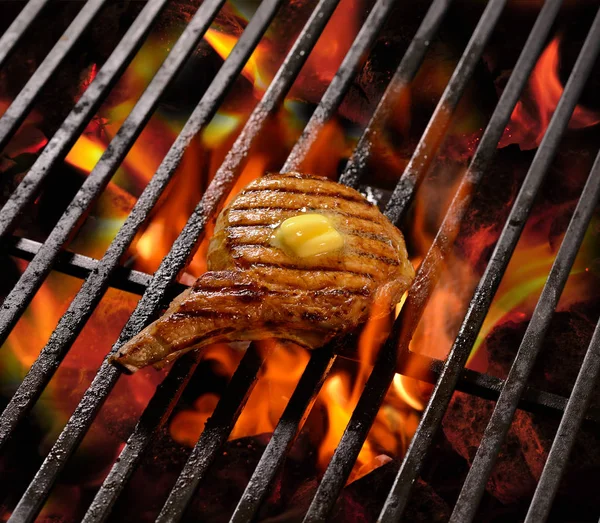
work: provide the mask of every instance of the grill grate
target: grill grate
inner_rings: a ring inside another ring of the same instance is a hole
[[[598,410],[586,412],[600,368],[600,325],[595,331],[570,399],[527,387],[527,379],[600,194],[600,155],[595,162],[507,381],[464,369],[468,357],[583,88],[600,51],[600,10],[595,18],[563,94],[467,312],[451,352],[444,362],[412,354],[407,347],[441,272],[441,263],[453,244],[475,188],[490,169],[499,140],[560,10],[562,0],[546,0],[434,241],[418,271],[416,282],[374,367],[348,425],[312,501],[304,521],[323,521],[329,516],[352,469],[396,371],[410,372],[408,363],[419,356],[431,372],[416,377],[437,384],[379,517],[383,522],[400,519],[455,389],[499,400],[452,516],[452,521],[473,521],[487,480],[517,408],[562,413],[561,423],[526,521],[540,521],[547,517],[577,431],[584,418],[600,421]],[[264,0],[188,120],[103,257],[96,260],[62,251],[84,215],[106,186],[153,113],[160,98],[222,8],[225,0],[205,0],[44,244],[9,236],[54,166],[63,159],[142,44],[166,4],[166,0],[150,0],[0,212],[0,233],[3,252],[31,261],[0,309],[0,339],[3,343],[49,273],[57,269],[86,280],[0,418],[0,449],[36,402],[110,285],[143,295],[110,354],[149,323],[165,303],[183,288],[176,279],[242,170],[248,151],[289,91],[340,0],[320,0],[263,97],[251,115],[175,243],[153,276],[126,269],[118,264],[174,174],[188,145],[212,118],[284,1]],[[432,162],[507,0],[490,0],[386,208],[386,216],[399,225]],[[266,356],[249,346],[159,515],[159,522],[180,521],[199,484],[231,432],[251,392]],[[331,345],[313,354],[230,520],[234,522],[253,520],[335,360],[337,350]],[[85,515],[86,522],[105,520],[195,371],[201,356],[191,352],[177,361],[154,395]],[[34,521],[62,470],[81,442],[121,374],[106,360],[13,512],[11,522]],[[373,137],[389,118],[392,105],[413,80],[452,0],[434,0],[380,101],[339,181],[355,188],[362,181]],[[394,0],[378,0],[282,169],[297,169],[325,123],[336,113],[394,4]],[[89,0],[0,120],[0,148],[8,142],[56,70],[107,1]],[[0,67],[48,1],[31,0],[0,40]]]

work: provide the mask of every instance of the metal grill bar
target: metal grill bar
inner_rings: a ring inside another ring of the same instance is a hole
[[[18,300],[29,301],[48,273],[79,219],[94,199],[90,193],[99,192],[118,166],[115,162],[118,158],[122,159],[147,120],[158,99],[150,88],[154,86],[159,93],[163,92],[170,78],[174,76],[196,45],[218,12],[224,0],[208,0],[199,9],[150,85],[140,99],[117,135],[98,163],[57,225],[5,300],[0,315],[0,334],[6,338],[23,309]],[[97,271],[86,280],[6,408],[0,417],[0,446],[1,448],[20,420],[36,401],[105,292],[112,274],[140,226],[148,215],[166,186],[169,178],[160,180],[154,180],[149,183],[126,221],[97,267]],[[99,174],[105,180],[97,180],[95,172]]]
[[[53,269],[84,280],[97,268],[98,260],[78,254],[66,251],[62,251],[54,264]],[[116,269],[110,281],[110,286],[127,292],[142,295],[151,280],[151,275],[121,266]],[[27,239],[13,237],[3,241],[2,246],[7,255],[14,256],[29,261],[38,253],[43,244]],[[180,286],[180,291],[184,290],[186,286]]]
[[[555,437],[526,518],[525,523],[534,523],[540,521],[545,521],[549,514],[551,506],[557,491],[576,437],[593,394],[600,372],[600,320],[597,325],[579,373],[566,409]]]
[[[100,195],[150,118],[162,95],[172,80],[196,47],[224,3],[224,0],[208,0],[203,3],[173,47],[171,51],[92,171],[86,178],[83,184],[39,251],[4,300],[0,316],[0,345],[4,342],[50,271],[63,246],[68,242],[87,211]]]
[[[457,384],[456,390],[469,393],[486,399],[497,400],[503,385],[503,380],[465,368]],[[567,398],[543,391],[528,387],[524,393],[518,408],[531,412],[542,412],[553,415],[562,414],[567,406]],[[64,250],[57,260],[54,270],[85,280],[97,266],[98,260]],[[153,277],[149,274],[119,266],[109,282],[111,287],[138,295],[142,295]],[[428,373],[416,372],[408,365],[397,367],[397,372],[435,385],[446,361],[426,357],[427,361],[421,367],[431,369]],[[16,256],[25,260],[30,260],[40,248],[40,243],[27,239],[13,238],[6,242],[7,255]],[[185,290],[187,286],[176,282],[165,297],[163,302],[165,306],[171,299]],[[600,422],[600,412],[596,409],[589,409],[585,419]],[[340,352],[338,356],[350,359],[356,358],[355,354]]]
[[[50,78],[55,72],[100,10],[106,4],[108,0],[88,0],[73,21],[17,96],[0,119],[0,151],[4,148],[18,127],[23,121],[36,99]]]
[[[257,380],[257,375],[264,361],[264,356],[260,355],[252,344],[244,355],[229,384],[226,392],[219,401],[213,413],[206,423],[200,438],[191,453],[178,479],[156,521],[162,523],[179,521],[183,515],[193,496],[201,480],[216,457],[219,450],[227,440]]]
[[[512,421],[516,408],[536,359],[551,319],[582,241],[600,193],[600,171],[594,169],[590,175],[562,243],[547,281],[532,316],[519,349],[474,459],[451,518],[455,522],[473,521],[488,478]],[[556,136],[560,137],[564,131],[588,76],[600,51],[600,13],[599,9],[550,124],[557,122],[556,128],[563,132],[547,132],[536,156],[542,158],[539,163],[549,168],[558,144],[558,139],[553,140]],[[516,217],[516,223],[509,221],[508,227],[521,228],[529,213],[521,211]],[[524,208],[518,205],[521,199],[517,198],[514,209],[518,211]],[[574,95],[568,99],[567,91],[570,86]]]
[[[471,370],[465,369],[459,379],[456,390],[492,400],[497,400],[503,385],[503,380],[492,376]],[[518,408],[531,412],[543,412],[551,415],[562,414],[567,406],[567,398],[543,391],[528,387],[524,393]],[[109,282],[111,287],[135,294],[142,295],[152,278],[149,274],[119,266]],[[98,260],[63,250],[56,263],[54,269],[74,277],[85,279],[97,266]],[[401,366],[397,368],[397,372],[416,379],[430,383],[435,384],[444,367],[445,361],[428,358],[422,367],[431,369],[428,373],[416,372],[409,366]],[[42,244],[32,240],[13,238],[6,242],[7,254],[30,261]],[[174,297],[184,291],[188,287],[176,282],[164,298],[164,306]],[[600,411],[596,409],[589,409],[586,415],[586,419],[600,423]],[[340,352],[338,356],[351,359],[355,358],[354,354]]]
[[[0,39],[0,66],[1,68],[6,60],[20,40],[28,30],[33,22],[41,11],[49,2],[49,0],[30,0],[24,7],[5,32]]]
[[[325,123],[330,120],[341,103],[361,65],[361,61],[373,43],[390,12],[396,0],[378,0],[372,9],[335,75],[310,119],[286,160],[281,172],[289,172],[298,170],[302,162],[317,139],[320,131]]]
[[[455,522],[472,521],[476,512],[488,478],[513,419],[517,404],[533,367],[563,289],[600,195],[600,162],[597,162],[596,169],[591,173],[570,223],[547,281],[535,309],[517,354],[476,454],[451,518]]]
[[[452,239],[456,236],[461,219],[470,201],[470,185],[463,182],[455,197],[458,205],[453,202],[427,256],[421,265],[404,308],[395,324],[392,335],[381,351],[349,423],[322,479],[305,517],[305,521],[320,521],[327,518],[334,506],[336,500],[348,477],[395,373],[397,361],[397,349],[395,340],[399,339],[401,321],[408,320],[402,328],[403,340],[407,340],[411,337],[435,280],[435,272],[431,266],[439,262],[452,244]],[[463,59],[466,55],[481,55],[505,4],[504,0],[492,0],[487,6],[451,79],[455,84],[448,86],[444,92],[454,95],[454,88],[465,87],[468,82],[456,73],[459,68],[464,68],[463,72],[468,78],[472,73],[474,68],[470,66],[472,57],[467,60]],[[401,218],[404,209],[403,205],[413,198],[407,198],[396,204],[387,204],[386,213],[388,217]],[[436,127],[432,123],[437,114],[445,115],[444,95],[430,122],[428,128]],[[425,146],[421,140],[412,158],[418,157]],[[462,214],[450,214],[462,205]],[[397,186],[404,183],[401,178]],[[417,184],[412,184],[414,191]],[[429,154],[435,155],[435,150]],[[418,296],[414,289],[419,291]]]
[[[102,260],[98,261],[76,255],[70,255],[61,251],[62,244],[55,247],[51,258],[43,268],[48,271],[39,279],[38,286],[54,265],[59,269],[61,263],[71,271],[73,267],[81,271],[87,271],[90,275],[42,353],[47,359],[43,362],[37,361],[26,380],[36,372],[38,381],[34,388],[35,393],[28,398],[29,403],[19,415],[24,414],[33,404],[89,317],[114,277],[121,274],[125,285],[132,285],[140,291],[146,290],[132,316],[123,330],[111,353],[147,324],[172,292],[178,272],[184,267],[198,240],[203,235],[205,223],[214,215],[240,173],[246,156],[268,117],[283,99],[328,19],[338,2],[322,0],[281,68],[271,86],[251,116],[207,191],[154,277],[127,270],[119,266],[119,258],[124,254],[137,230],[146,218],[174,172],[186,147],[204,124],[214,112],[200,123],[196,119],[196,130],[191,122],[205,100],[201,101],[175,143],[163,161],[147,188],[149,196],[144,192],[133,212]],[[360,400],[310,508],[305,520],[323,519],[330,512],[351,469],[397,368],[398,362],[398,347],[401,352],[401,365],[406,365],[406,357],[419,358],[408,351],[408,342],[419,320],[423,309],[439,275],[439,264],[452,244],[474,188],[479,182],[493,157],[497,143],[512,109],[513,103],[502,126],[498,126],[502,118],[496,110],[473,160],[471,167],[461,185],[431,249],[419,270],[415,287],[419,287],[419,276],[426,284],[421,294],[412,291],[399,319],[395,324],[393,334],[382,350]],[[199,483],[231,431],[244,404],[252,389],[265,356],[260,354],[254,345],[245,354],[213,416],[215,420],[211,421],[201,436],[159,517],[160,521],[175,521],[181,518]],[[113,467],[85,517],[85,521],[104,521],[153,438],[156,431],[166,420],[201,359],[200,353],[192,353],[177,362],[148,405],[120,457]],[[334,359],[332,347],[327,347],[313,354],[282,417],[232,518],[235,521],[246,521],[255,515],[268,488],[305,418],[323,382]],[[469,49],[487,13],[491,22],[490,35],[505,3],[501,0],[491,0],[446,89],[407,169],[395,190],[393,199],[388,206],[387,213],[397,224],[412,199],[414,192],[431,164],[432,159],[444,136],[454,110],[479,58],[470,56]],[[120,373],[105,360],[95,379],[14,512],[11,521],[31,521],[37,514],[62,468],[88,430],[104,400],[115,385]],[[306,128],[301,139],[286,162],[284,169],[297,168],[321,127],[333,114],[343,98],[358,67],[360,59],[374,37],[394,0],[379,0],[368,19],[376,19],[371,34],[363,27],[355,43],[361,41],[366,48],[361,52],[353,46]],[[442,416],[453,390],[477,390],[479,395],[497,396],[504,384],[501,380],[462,369],[464,362],[456,367],[456,377],[447,369],[458,342],[458,338],[446,363],[434,359],[426,362],[430,371],[418,378],[435,382],[435,374],[443,372],[435,391],[440,388],[445,376],[449,376],[448,398],[441,411]],[[526,388],[526,377],[515,385],[520,388],[517,398],[508,406],[512,409],[506,431],[517,406],[527,408],[527,402],[531,400],[532,405],[547,407],[554,410],[581,409],[575,428],[579,426],[586,409],[579,403],[577,407],[567,406],[564,398]],[[364,148],[363,153],[355,152],[345,172],[356,183],[370,153],[370,133],[381,125],[391,99],[384,105],[385,98],[391,90],[389,86],[360,142]],[[550,162],[570,114],[565,111],[564,126],[558,133],[554,144],[548,145],[553,139],[548,139],[556,114],[540,147],[519,195],[523,192],[540,152],[544,149],[545,158],[539,163]],[[528,40],[528,46],[538,25],[542,26],[537,46],[540,50],[550,28],[551,22],[546,26],[540,20],[543,16],[550,17],[549,12],[554,12],[553,20],[560,5],[560,0],[547,0]],[[381,516],[383,520],[399,517],[403,509],[397,502],[394,491],[405,466],[404,463]],[[522,75],[516,83],[521,85],[514,95],[515,103],[540,51],[530,57],[532,61],[528,70],[524,72],[518,64],[526,53],[526,46],[511,78]],[[30,257],[35,250],[34,261],[39,251],[43,255],[46,246],[36,247],[35,243],[22,240],[13,248],[16,252]],[[422,59],[405,64],[406,56],[396,73],[395,79],[404,65],[404,77],[398,82],[404,82],[398,89],[402,90],[414,75],[410,70],[417,71]],[[594,206],[582,197],[569,229],[569,233],[577,220],[581,228],[585,218],[578,212],[582,206],[590,216]],[[566,257],[574,259],[579,245],[567,233],[559,254],[566,250]],[[539,339],[535,337],[531,361],[520,362],[528,370],[533,364],[546,324],[542,322]],[[594,183],[595,199],[600,193],[600,179],[592,180],[592,175],[600,166],[598,158],[585,188]],[[421,424],[415,438],[431,439],[439,422],[433,421],[433,430],[426,433]],[[0,419],[0,447],[17,423],[17,417],[11,429],[3,435],[2,425],[9,408]],[[411,471],[416,479],[429,444],[426,440],[416,468]],[[597,330],[585,361],[591,353],[598,356]],[[64,329],[56,339],[58,351],[46,351],[62,325]],[[414,46],[426,51],[429,41],[419,42],[414,39],[409,50]],[[581,54],[561,100],[562,104],[581,60]],[[522,223],[517,223],[516,242],[529,212],[528,208],[522,217]],[[90,298],[78,298],[87,284],[93,292]],[[451,0],[436,0],[430,10],[443,4],[443,13]],[[596,27],[596,39],[600,38],[600,10],[592,28]],[[595,370],[590,370],[584,362],[580,375],[591,372],[598,374],[598,362]],[[484,318],[490,304],[475,311]],[[498,247],[478,288],[478,292],[493,262]],[[564,281],[569,271],[569,267],[561,266]],[[546,321],[554,309],[554,304],[546,313],[542,318]],[[437,142],[433,147],[425,138],[428,132],[432,133],[429,139]],[[565,414],[561,425],[571,423],[571,418]],[[342,475],[341,485],[330,486],[331,476],[338,484]],[[461,66],[469,73],[463,76],[457,72]],[[226,67],[228,60],[211,85],[218,83],[217,79]],[[303,38],[304,48],[297,54],[299,43]],[[561,472],[565,464],[559,460],[556,464]],[[593,31],[591,29],[583,49],[588,45]],[[507,252],[506,265],[513,249],[513,244]],[[215,112],[219,102],[219,98],[211,104]],[[451,102],[451,107],[442,107],[444,100]],[[432,398],[425,414],[432,412]],[[459,92],[452,91],[451,85],[460,86]],[[498,283],[506,267],[497,273]],[[486,298],[491,302],[495,287]],[[84,201],[82,211],[93,201]],[[587,77],[585,73],[580,81],[582,87]],[[386,515],[388,504],[394,512]],[[509,219],[503,235],[507,227],[515,225]],[[82,128],[72,132],[73,139]],[[539,176],[540,184],[547,166]],[[325,18],[321,25],[314,19]],[[491,145],[484,147],[486,136]],[[313,34],[307,34],[307,26],[313,30]],[[238,72],[247,60],[246,56],[240,65]],[[470,312],[477,297],[477,292],[471,304]],[[491,457],[490,471],[496,456]],[[70,226],[74,229],[76,225],[76,218]],[[513,367],[517,366],[520,361],[518,356]],[[495,15],[489,15],[495,9],[499,9]],[[501,401],[506,393],[505,389],[500,396]],[[507,389],[511,386],[509,374]],[[486,43],[481,42],[481,52]],[[559,267],[559,257],[554,265]],[[78,299],[83,300],[74,308]],[[405,493],[408,498],[410,485]],[[550,498],[544,510],[551,504]],[[579,231],[581,238],[585,229]],[[460,332],[465,328],[466,318]],[[237,46],[230,57],[236,54]],[[595,352],[591,352],[595,341]],[[520,353],[527,338],[526,334]],[[465,485],[462,495],[468,489]],[[265,1],[258,10],[264,8]],[[535,197],[536,189],[530,197]],[[116,162],[117,167],[123,158]],[[97,190],[99,194],[104,185]],[[497,133],[496,140],[491,139]],[[16,394],[11,403],[15,403]],[[324,11],[317,13],[324,6]],[[80,310],[83,303],[85,308]]]
[[[403,218],[411,203],[417,188],[420,184],[431,166],[448,128],[452,117],[498,20],[506,4],[506,0],[490,0],[439,102],[407,166],[396,185],[385,211],[386,216],[394,223],[398,225]]]
[[[517,234],[512,248],[502,248],[502,236],[499,240],[495,250],[499,256],[493,255],[478,286],[430,400],[423,414],[418,428],[408,449],[389,496],[385,503],[381,517],[384,519],[400,517],[407,503],[411,489],[421,469],[426,454],[438,429],[457,383],[506,267],[518,238]],[[483,136],[466,176],[475,179],[482,178],[494,156],[498,142],[529,76],[542,49],[543,44],[556,17],[562,1],[546,1],[539,15]]]
[[[246,153],[269,116],[279,105],[296,77],[337,4],[337,0],[321,0],[261,101],[256,107],[226,160],[172,248],[155,274],[151,283],[123,330],[111,353],[143,328],[158,311],[167,289],[173,284],[178,274],[185,264],[206,222],[217,211],[219,187],[226,193],[235,176],[231,171],[240,169]],[[60,471],[87,431],[104,401],[116,383],[121,372],[106,359],[60,436],[17,506],[12,516],[19,521],[30,521],[35,517]],[[158,189],[167,181],[179,163],[186,147],[208,119],[206,112],[216,109],[219,100],[211,100],[210,104],[199,104],[146,189],[147,198],[142,195],[103,259],[116,265],[135,232],[156,201],[153,197]],[[100,271],[85,282],[90,282],[94,276],[97,286],[104,286],[108,278]]]
[[[382,131],[383,127],[392,115],[391,112],[396,101],[402,97],[405,90],[414,78],[433,39],[450,5],[452,0],[435,0],[432,4],[396,71],[384,93],[348,162],[343,174],[340,178],[340,182],[353,187],[357,187],[363,172],[366,168],[374,136]]]
[[[155,424],[151,426],[138,424],[123,450],[118,461],[113,467],[106,481],[102,486],[89,510],[99,511],[109,495],[113,501],[119,493],[112,486],[112,481],[107,484],[110,477],[129,477],[138,464],[144,451],[151,442],[155,433],[166,419],[165,415],[159,417],[157,413],[166,412],[171,406],[186,385],[181,377],[173,386],[178,389],[166,386],[160,399],[155,397],[147,407],[145,411],[150,411],[148,416],[154,415]],[[242,384],[247,383],[248,387],[245,398],[251,392],[250,387],[254,385],[254,381],[248,381],[249,366],[240,364],[236,370],[227,389],[217,407],[221,413],[219,418],[222,422],[213,427],[213,432],[217,431],[225,441],[235,422],[223,424],[227,418],[224,413],[228,412],[237,419],[239,411],[232,411],[232,406],[239,402]],[[190,458],[190,462],[211,464],[220,446],[212,444],[207,446],[203,445],[201,451],[193,452]],[[313,26],[320,18],[322,23],[326,23],[335,8],[334,4],[321,11],[317,8],[307,23],[302,33],[314,30]],[[296,53],[301,57],[309,53],[311,48],[306,42],[302,43],[302,34],[297,43],[301,48],[294,47],[284,62],[282,69]],[[190,365],[177,366],[170,372],[182,377],[185,372],[189,377],[194,372],[198,359],[192,368]],[[181,491],[177,493],[185,503],[195,489],[190,481],[187,488],[192,488],[191,492]],[[194,467],[196,476],[193,481],[199,482],[207,467],[199,469]],[[171,509],[182,512],[186,507],[175,504]],[[254,379],[260,367],[254,367]],[[252,346],[247,350],[254,352],[256,348]],[[294,79],[290,79],[288,90]],[[297,65],[298,69],[296,73],[300,71],[301,65]],[[234,394],[234,401],[230,398]],[[172,399],[169,403],[169,394]],[[318,15],[324,13],[323,17]]]
[[[111,509],[142,457],[156,431],[156,427],[162,426],[192,375],[202,357],[200,353],[193,353],[177,362],[145,410],[139,423],[140,430],[145,427],[147,434],[146,438],[134,437],[140,433],[137,429],[127,442],[128,452],[122,451],[120,462],[126,460],[125,466],[114,466],[96,496],[83,521],[87,523],[103,521],[108,517]],[[227,388],[228,393],[223,396],[224,401],[220,401],[207,423],[201,437],[203,453],[194,449],[180,477],[197,484],[216,456],[217,451],[227,439],[253,388],[264,359],[255,348],[251,347],[245,353]],[[195,489],[191,489],[180,493],[191,496]],[[177,391],[175,398],[173,394],[173,390]],[[172,508],[177,511],[177,505]],[[212,452],[205,451],[212,448]],[[157,521],[162,520],[160,515]]]
[[[330,347],[326,347],[313,353],[296,387],[248,484],[230,520],[233,523],[252,521],[266,496],[274,478],[284,461],[322,386],[335,359],[333,351]]]
[[[286,455],[296,436],[330,370],[335,358],[332,347],[326,347],[313,353],[263,454],[236,508],[231,520],[237,522],[252,520],[264,499],[275,476],[285,460]],[[408,82],[413,78],[450,4],[448,0],[434,0],[404,56],[392,80],[392,84],[401,80]],[[379,121],[384,117],[383,109],[390,104],[390,98],[397,92],[388,86],[370,122]],[[294,169],[299,162],[288,159],[281,172]],[[307,143],[302,146],[297,146],[300,153],[308,151],[312,141],[307,137]],[[344,177],[351,167],[349,163],[339,182],[344,183]],[[368,126],[359,142],[363,143],[368,132]],[[296,154],[293,149],[290,159]],[[310,126],[310,121],[303,134]]]
[[[301,147],[292,151],[281,171],[295,168],[300,164],[309,150],[312,138],[317,135],[325,123],[334,113],[339,106],[350,85],[351,81],[357,72],[360,65],[360,59],[372,44],[377,33],[391,7],[393,2],[385,2],[380,0],[374,7],[343,61],[334,79],[324,94],[322,99],[304,130]],[[200,459],[204,462],[213,461],[212,453],[217,451],[218,447],[207,447],[201,435],[186,465],[161,512],[160,519],[164,521],[176,521],[181,518],[207,468],[197,468],[195,464]],[[311,128],[311,138],[306,133],[306,128]],[[228,398],[228,390],[223,397]],[[237,375],[237,370],[233,377],[232,382]]]
[[[0,237],[5,236],[13,229],[18,218],[22,216],[28,205],[33,202],[43,183],[56,164],[64,158],[111,89],[114,84],[138,50],[153,24],[168,0],[150,0],[138,16],[75,105],[58,130],[50,140],[27,174],[0,211]]]
[[[109,516],[117,500],[140,461],[155,433],[155,427],[161,426],[165,423],[201,360],[201,353],[197,350],[184,355],[174,363],[173,367],[167,376],[159,386],[139,420],[133,433],[128,440],[125,447],[103,482],[82,521],[86,523],[105,521]]]

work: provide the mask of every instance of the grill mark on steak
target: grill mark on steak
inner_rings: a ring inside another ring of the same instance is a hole
[[[373,207],[373,204],[361,197],[354,196],[349,194],[342,194],[338,192],[317,192],[303,191],[292,188],[283,187],[277,188],[266,188],[256,187],[245,190],[242,194],[276,193],[291,194],[309,197],[312,196],[323,198],[340,199],[369,207]]]
[[[194,294],[209,297],[242,297],[240,298],[253,297],[262,298],[268,296],[293,296],[308,295],[317,297],[320,296],[370,296],[369,290],[365,288],[353,289],[339,288],[341,289],[322,289],[312,290],[308,289],[304,290],[300,290],[293,287],[287,289],[275,290],[265,288],[250,290],[240,290],[228,288],[216,289],[199,287],[194,289]],[[185,303],[181,305],[185,306]]]
[[[215,329],[206,333],[189,338],[176,343],[172,343],[172,352],[177,352],[181,350],[189,348],[196,344],[200,343],[208,338],[212,338],[215,342],[219,342],[218,337],[225,336],[235,331],[235,328],[231,327]]]
[[[212,319],[220,319],[225,317],[230,318],[235,318],[239,314],[236,312],[221,311],[202,309],[186,309],[183,305],[182,308],[177,312],[171,315],[170,319],[175,320],[186,319],[190,317]]]
[[[346,212],[330,208],[325,209],[321,208],[303,206],[299,207],[263,206],[249,206],[231,207],[230,211],[248,211],[271,212],[278,211],[311,212],[318,212],[322,214],[331,214],[353,219],[359,219],[367,222],[374,223],[378,225],[382,225],[382,223],[378,216],[358,215],[354,213]]]
[[[398,266],[399,262],[398,261],[388,257],[370,252],[361,250],[354,248],[349,248],[347,251],[348,254],[352,254],[358,256],[376,260],[388,266]],[[259,248],[273,250],[274,248],[267,242],[242,243],[238,243],[232,240],[229,240],[230,247],[236,250],[250,248]],[[313,270],[315,269],[311,266],[309,270]]]
[[[310,268],[311,271],[319,271],[323,273],[329,272],[338,274],[342,273],[346,273],[361,276],[370,280],[374,279],[373,274],[345,269],[330,267],[325,267],[315,266]],[[252,265],[256,267],[273,268],[291,270],[306,273],[307,271],[306,267],[301,267],[295,264],[276,263],[264,262],[254,262]]]

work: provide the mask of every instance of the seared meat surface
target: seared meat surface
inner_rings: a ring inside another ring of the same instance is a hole
[[[253,340],[272,338],[289,340],[311,349],[319,347],[335,337],[350,332],[366,320],[374,300],[384,300],[392,306],[398,302],[414,277],[414,270],[408,259],[403,236],[379,211],[355,190],[323,178],[291,173],[267,175],[249,184],[218,217],[208,254],[208,271],[172,302],[165,314],[120,348],[113,360],[133,372],[149,364],[161,366],[186,352],[215,342]],[[304,214],[317,215],[317,221],[325,220],[343,240],[342,246],[312,255],[299,255],[276,240],[285,220]]]

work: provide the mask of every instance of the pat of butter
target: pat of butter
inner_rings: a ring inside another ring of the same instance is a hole
[[[312,213],[308,213],[289,218],[281,223],[276,230],[273,238],[276,245],[289,249],[296,257],[305,258],[331,252],[340,249],[343,245],[344,241],[343,237],[335,228],[330,220],[324,215]]]

